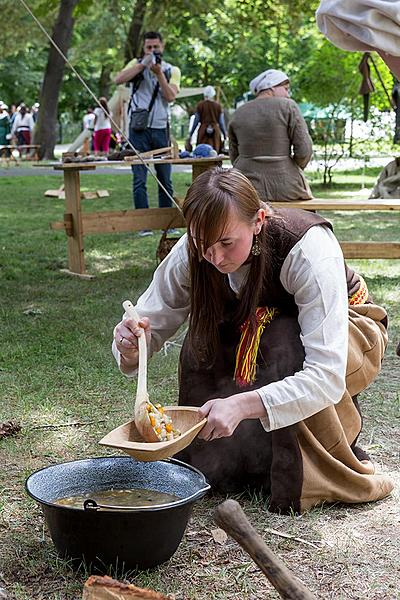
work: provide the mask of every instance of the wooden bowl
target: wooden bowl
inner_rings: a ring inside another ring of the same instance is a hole
[[[144,442],[136,427],[134,420],[129,421],[113,430],[100,440],[99,444],[119,449],[125,452],[138,460],[145,461],[156,461],[171,457],[190,444],[207,422],[206,418],[201,419],[196,407],[171,406],[164,409],[166,414],[171,417],[174,427],[181,431],[181,436],[173,440],[162,442]]]

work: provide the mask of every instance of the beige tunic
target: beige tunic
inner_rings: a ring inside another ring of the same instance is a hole
[[[263,200],[271,202],[306,200],[313,197],[307,181],[302,171],[311,159],[312,153],[312,142],[305,122],[296,103],[289,98],[267,97],[256,99],[238,108],[229,124],[229,138],[230,156],[233,166],[245,174],[253,184]]]

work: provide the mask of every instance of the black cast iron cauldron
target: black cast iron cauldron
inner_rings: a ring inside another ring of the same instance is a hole
[[[174,554],[181,540],[195,501],[203,497],[210,488],[203,474],[193,467],[175,459],[150,462],[141,462],[127,456],[117,457],[103,457],[79,460],[50,466],[35,472],[26,480],[26,489],[29,495],[41,505],[50,534],[59,555],[70,560],[75,568],[85,565],[90,571],[104,573],[111,566],[118,570],[144,569],[153,567],[166,561]],[[95,510],[88,506],[86,510],[53,504],[55,499],[110,489],[148,489],[176,495],[179,499],[164,505],[118,510]]]

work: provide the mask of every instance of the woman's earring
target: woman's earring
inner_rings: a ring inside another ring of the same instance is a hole
[[[257,256],[259,256],[261,253],[261,246],[258,237],[257,233],[255,236],[255,237],[251,250],[252,255]]]

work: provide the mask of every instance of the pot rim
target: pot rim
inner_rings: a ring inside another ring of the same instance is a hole
[[[172,457],[155,462],[171,463],[192,471],[197,474],[202,478],[204,483],[203,487],[189,496],[175,501],[160,505],[136,507],[115,507],[111,506],[105,509],[99,511],[103,513],[128,512],[132,513],[143,512],[150,512],[174,508],[192,502],[204,496],[211,488],[203,473],[195,467]],[[66,510],[70,510],[84,512],[98,512],[97,508],[92,508],[88,509],[66,506],[49,501],[41,499],[34,494],[28,487],[29,481],[35,475],[52,467],[87,461],[111,459],[128,460],[135,460],[128,456],[97,456],[97,457],[77,459],[54,464],[43,467],[31,473],[25,481],[25,490],[28,495],[39,504]]]

